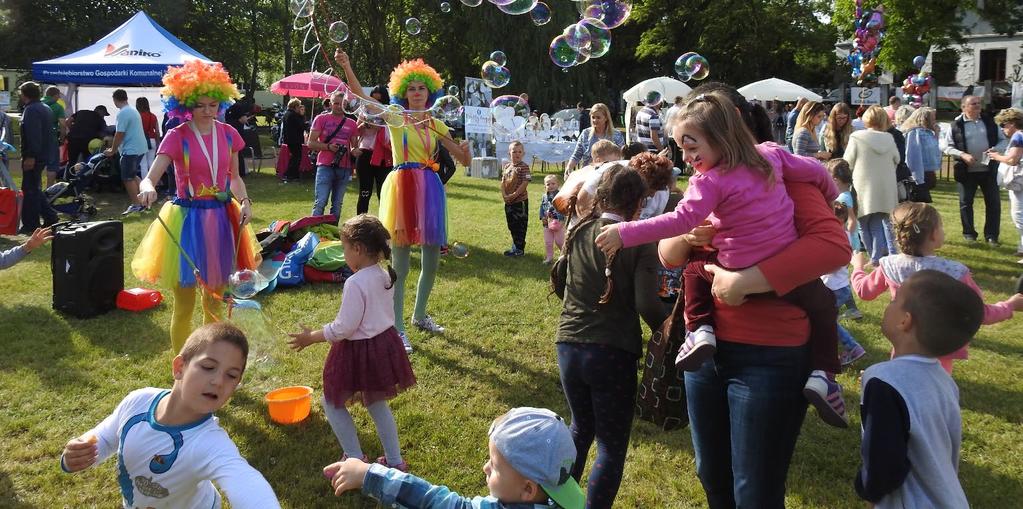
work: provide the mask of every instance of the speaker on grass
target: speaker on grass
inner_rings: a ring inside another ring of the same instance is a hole
[[[117,293],[124,287],[123,258],[123,224],[119,221],[98,221],[100,222],[73,223],[56,230],[53,237],[51,264],[53,279],[53,309],[80,318],[88,318],[115,309]]]

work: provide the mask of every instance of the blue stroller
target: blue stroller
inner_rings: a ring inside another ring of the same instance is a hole
[[[111,158],[106,156],[102,153],[97,153],[87,161],[67,166],[64,175],[64,179],[47,188],[44,193],[48,202],[57,212],[66,216],[73,221],[80,221],[89,219],[97,213],[93,199],[84,192],[96,175],[110,173],[112,164]]]

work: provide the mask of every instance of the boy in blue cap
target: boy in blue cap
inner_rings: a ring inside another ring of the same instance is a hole
[[[534,509],[544,507],[559,507],[565,509],[583,509],[585,496],[570,472],[576,457],[576,449],[569,429],[558,415],[547,409],[520,407],[511,410],[494,421],[489,432],[489,459],[484,467],[490,495],[486,497],[463,497],[443,486],[436,486],[415,476],[377,464],[368,464],[353,458],[324,467],[324,475],[330,477],[337,496],[346,491],[361,488],[362,492],[384,504],[410,508],[439,507],[455,509]]]

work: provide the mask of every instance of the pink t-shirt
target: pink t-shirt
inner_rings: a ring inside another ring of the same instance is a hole
[[[168,132],[158,148],[158,154],[166,154],[174,164],[178,198],[189,198],[189,184],[191,184],[195,197],[203,194],[202,189],[214,186],[211,169],[197,138],[190,126],[190,122],[186,122]],[[231,162],[245,146],[245,142],[236,129],[225,123],[215,122],[215,130],[218,136],[217,175],[216,187],[221,191],[229,189]],[[213,159],[213,134],[202,135],[202,142],[209,157]]]
[[[312,123],[311,130],[320,131],[316,140],[326,144],[337,144],[348,148],[349,152],[342,158],[340,166],[347,169],[352,167],[350,151],[351,149],[350,142],[357,129],[357,122],[342,115],[337,115],[327,112],[317,116]],[[328,150],[320,150],[316,162],[318,166],[330,166],[334,158],[334,153]],[[327,139],[336,129],[337,133],[331,139]],[[344,126],[339,129],[336,128],[344,121]]]
[[[725,268],[738,269],[750,267],[777,253],[797,238],[793,217],[793,205],[781,181],[813,183],[830,203],[839,195],[835,184],[823,166],[815,159],[791,154],[773,142],[757,145],[758,151],[772,167],[776,182],[772,185],[760,171],[742,165],[727,171],[715,169],[692,176],[683,197],[674,211],[644,220],[620,223],[620,235],[625,248],[686,234],[707,218],[718,232],[711,243],[718,249],[718,260]]]

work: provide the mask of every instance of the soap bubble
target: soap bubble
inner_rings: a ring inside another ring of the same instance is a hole
[[[589,31],[586,26],[577,23],[567,26],[563,33],[569,46],[575,50],[583,50],[589,48],[591,41],[591,36]]]
[[[598,19],[611,29],[621,26],[629,17],[632,8],[631,1],[625,0],[602,0],[591,2],[586,8],[583,13],[583,17],[590,17]]]
[[[476,7],[482,4],[482,0],[461,0],[462,4],[463,4],[470,7]]]
[[[409,17],[405,22],[405,28],[408,34],[412,35],[416,35],[420,33],[422,28],[422,24],[418,19],[414,17]]]
[[[569,44],[567,36],[563,34],[556,37],[552,40],[549,49],[549,55],[552,62],[559,67],[566,68],[574,65],[577,57],[577,51]]]
[[[460,93],[460,90],[458,86],[454,85],[450,85],[447,90],[447,95],[458,97]]]
[[[430,114],[437,119],[447,122],[455,121],[461,118],[464,110],[462,103],[458,98],[452,95],[446,95],[437,99],[434,104],[430,109]]]
[[[658,90],[649,90],[643,97],[643,102],[645,105],[653,107],[661,103],[663,99],[663,94]]]
[[[685,62],[686,71],[690,74],[691,79],[700,80],[704,79],[709,75],[710,69],[708,60],[701,55],[697,54],[689,57]]]
[[[344,21],[336,21],[329,26],[328,31],[328,37],[333,41],[337,43],[341,43],[347,40],[349,36],[349,27]]]
[[[528,102],[516,95],[502,95],[492,100],[489,106],[491,108],[495,108],[503,106],[513,108],[517,114],[528,114],[529,110]]]
[[[498,9],[508,14],[519,15],[530,12],[537,4],[539,0],[513,0],[512,2],[502,5],[498,5]]]
[[[230,292],[233,297],[241,299],[249,299],[256,295],[259,290],[258,286],[261,275],[253,270],[248,269],[239,271],[230,275],[229,280]]]
[[[585,18],[577,24],[586,28],[590,35],[590,44],[587,53],[590,58],[599,58],[603,56],[610,50],[611,40],[611,33],[607,26],[599,20],[594,18]]]
[[[687,81],[691,78],[692,72],[687,66],[687,61],[690,57],[698,55],[694,52],[686,52],[677,58],[674,64],[674,69],[676,73],[682,81]]]
[[[487,86],[494,88],[501,88],[507,85],[510,81],[510,71],[505,67],[493,61],[486,61],[481,68],[481,76]]]
[[[490,2],[491,3],[499,7],[513,3],[516,0],[489,0]]]
[[[550,7],[545,2],[538,2],[534,8],[530,12],[531,19],[535,25],[540,26],[545,25],[550,22],[552,15]]]
[[[454,242],[456,243],[451,244],[449,251],[455,257],[461,259],[467,258],[469,254],[469,250],[467,246],[459,242]]]
[[[314,12],[314,0],[291,0],[290,7],[291,12],[298,18],[306,18],[312,16]]]
[[[400,105],[396,104],[391,104],[386,107],[383,116],[387,125],[392,128],[400,128],[404,126],[405,122],[404,114],[405,112],[404,108]]]
[[[451,11],[451,6],[449,2],[441,2],[440,5],[440,10],[445,13],[447,13]]]
[[[490,60],[496,62],[500,66],[505,66],[507,63],[507,57],[504,52],[499,50],[494,50],[490,55]]]

